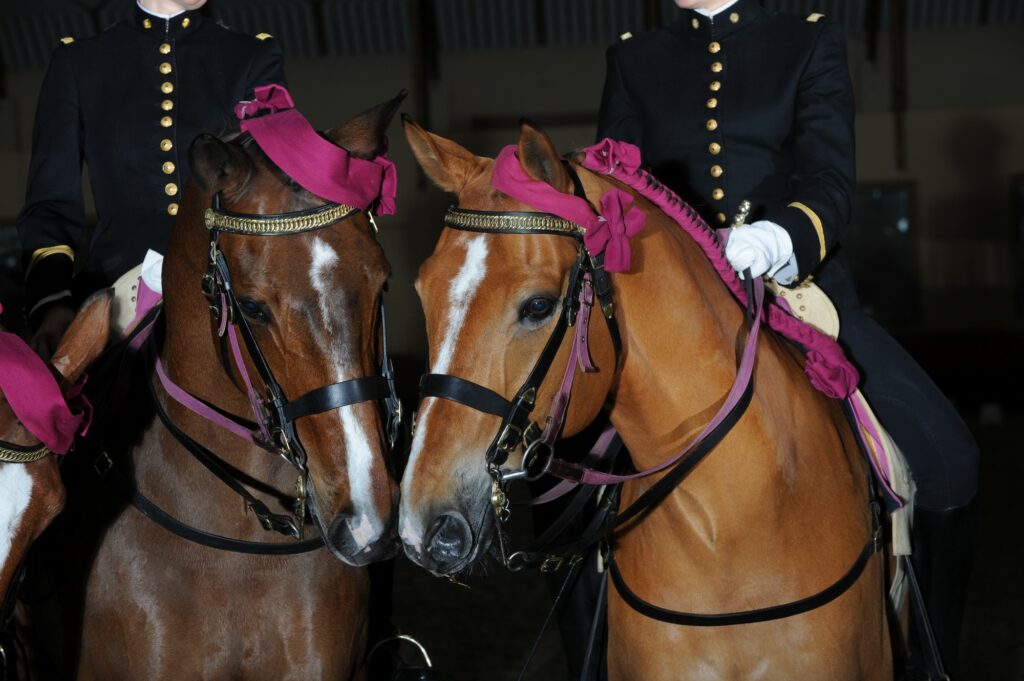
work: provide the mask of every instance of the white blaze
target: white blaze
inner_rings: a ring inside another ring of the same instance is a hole
[[[487,272],[486,263],[488,252],[488,242],[485,234],[460,239],[466,246],[465,260],[450,285],[448,296],[448,316],[443,339],[438,351],[436,362],[431,368],[431,373],[444,374],[449,369],[468,310]],[[435,398],[428,398],[421,406],[417,419],[416,429],[405,476],[402,482],[403,498],[409,495],[418,460],[423,451],[423,445],[430,414]],[[418,530],[403,503],[400,527],[400,535],[404,542],[421,551],[422,532]]]
[[[14,538],[30,502],[33,482],[24,465],[18,464],[0,464],[0,565],[6,565]]]
[[[349,528],[358,547],[367,548],[368,544],[383,531],[383,522],[376,514],[372,488],[371,471],[373,464],[373,449],[362,424],[354,415],[351,406],[335,410],[341,423],[345,447],[347,472],[355,519],[350,523]],[[322,239],[318,237],[312,243],[310,278],[319,298],[318,305],[324,327],[337,333],[339,339],[344,339],[347,335],[339,319],[335,324],[331,318],[329,300],[333,293],[331,282],[331,270],[340,262],[336,251]],[[346,366],[338,353],[336,344],[330,344],[330,353],[336,372],[333,381],[340,382],[355,377],[353,367]]]

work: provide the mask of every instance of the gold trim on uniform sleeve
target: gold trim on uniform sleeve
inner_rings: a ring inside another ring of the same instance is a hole
[[[793,202],[787,205],[803,212],[811,222],[818,236],[820,249],[819,260],[823,261],[827,253],[826,242],[824,233],[823,224],[819,216],[811,208],[804,204],[799,202]]]
[[[67,245],[58,245],[56,246],[46,247],[38,249],[33,252],[28,266],[26,270],[25,277],[27,278],[37,264],[45,258],[50,256],[62,254],[68,256],[74,263],[75,255],[73,249]]]

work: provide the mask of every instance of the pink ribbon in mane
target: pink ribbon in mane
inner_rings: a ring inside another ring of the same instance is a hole
[[[315,131],[306,118],[296,109],[289,93],[283,86],[271,84],[255,88],[255,100],[238,102],[234,112],[241,121],[241,129],[250,134],[260,147],[279,168],[305,189],[326,200],[368,210],[376,201],[378,214],[387,215],[396,213],[397,172],[395,166],[384,153],[371,160],[357,159]]]
[[[609,176],[629,187],[658,207],[677,223],[700,246],[723,281],[738,300],[746,304],[746,292],[742,283],[726,259],[723,246],[708,225],[687,205],[663,186],[651,182],[651,176],[641,169],[641,156],[638,147],[625,142],[606,139],[583,150],[582,166],[594,172]],[[859,374],[837,342],[811,326],[795,318],[776,303],[766,305],[765,317],[772,329],[804,347],[806,354],[805,372],[813,386],[825,395],[837,399],[847,399],[856,389],[859,382]]]
[[[560,192],[548,183],[531,178],[520,163],[515,145],[509,145],[498,154],[493,171],[492,185],[504,193],[528,206],[560,217],[584,228],[584,243],[591,255],[605,254],[605,269],[609,272],[625,272],[631,269],[631,251],[629,239],[643,229],[647,216],[633,202],[632,196],[616,187],[604,193],[600,200],[600,213],[596,214],[585,199]]]
[[[0,388],[16,416],[29,432],[54,453],[67,453],[73,444],[76,434],[85,434],[91,421],[91,405],[81,393],[84,380],[69,388],[66,394],[62,392],[52,371],[42,359],[19,337],[9,332],[0,332]]]

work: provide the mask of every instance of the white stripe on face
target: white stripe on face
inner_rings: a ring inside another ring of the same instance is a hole
[[[20,525],[23,516],[29,505],[33,483],[32,479],[23,464],[0,464],[0,565],[5,565],[8,559],[13,540]]]
[[[384,531],[383,521],[376,515],[371,475],[374,457],[370,441],[362,425],[354,415],[351,406],[336,410],[339,416],[346,449],[346,467],[355,518],[348,525],[358,548],[366,548],[370,542]],[[339,257],[332,247],[318,236],[312,243],[310,279],[319,297],[318,305],[324,327],[333,338],[342,341],[348,337],[342,319],[332,319],[329,301],[333,291],[331,271],[339,263]],[[329,344],[332,362],[336,369],[335,381],[340,382],[354,377],[353,367],[345,366],[336,344]]]
[[[467,246],[465,260],[450,285],[448,296],[448,318],[443,337],[432,372],[442,374],[448,371],[470,306],[487,272],[488,241],[485,234],[471,237],[461,237],[458,242]],[[421,406],[406,472],[402,482],[403,498],[409,496],[418,460],[422,453],[431,408],[435,402],[435,398],[428,398]],[[405,543],[421,549],[422,532],[417,531],[403,502],[400,535]]]

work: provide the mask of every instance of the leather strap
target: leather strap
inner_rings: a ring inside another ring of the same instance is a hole
[[[427,374],[421,379],[420,394],[420,400],[430,396],[454,401],[479,411],[500,417],[505,417],[512,409],[512,403],[496,392],[490,389],[470,381],[452,375],[442,374]]]
[[[382,400],[390,395],[389,384],[383,376],[368,376],[349,380],[317,388],[296,399],[284,404],[283,411],[286,418],[293,421],[299,418],[368,401]]]
[[[673,611],[652,604],[640,598],[627,586],[613,557],[609,554],[608,565],[612,580],[624,601],[635,610],[647,617],[671,624],[702,627],[726,626],[770,621],[798,615],[823,606],[840,596],[856,582],[877,549],[876,543],[873,537],[866,544],[855,562],[841,578],[825,589],[811,596],[788,603],[764,608],[736,612],[709,614]]]

